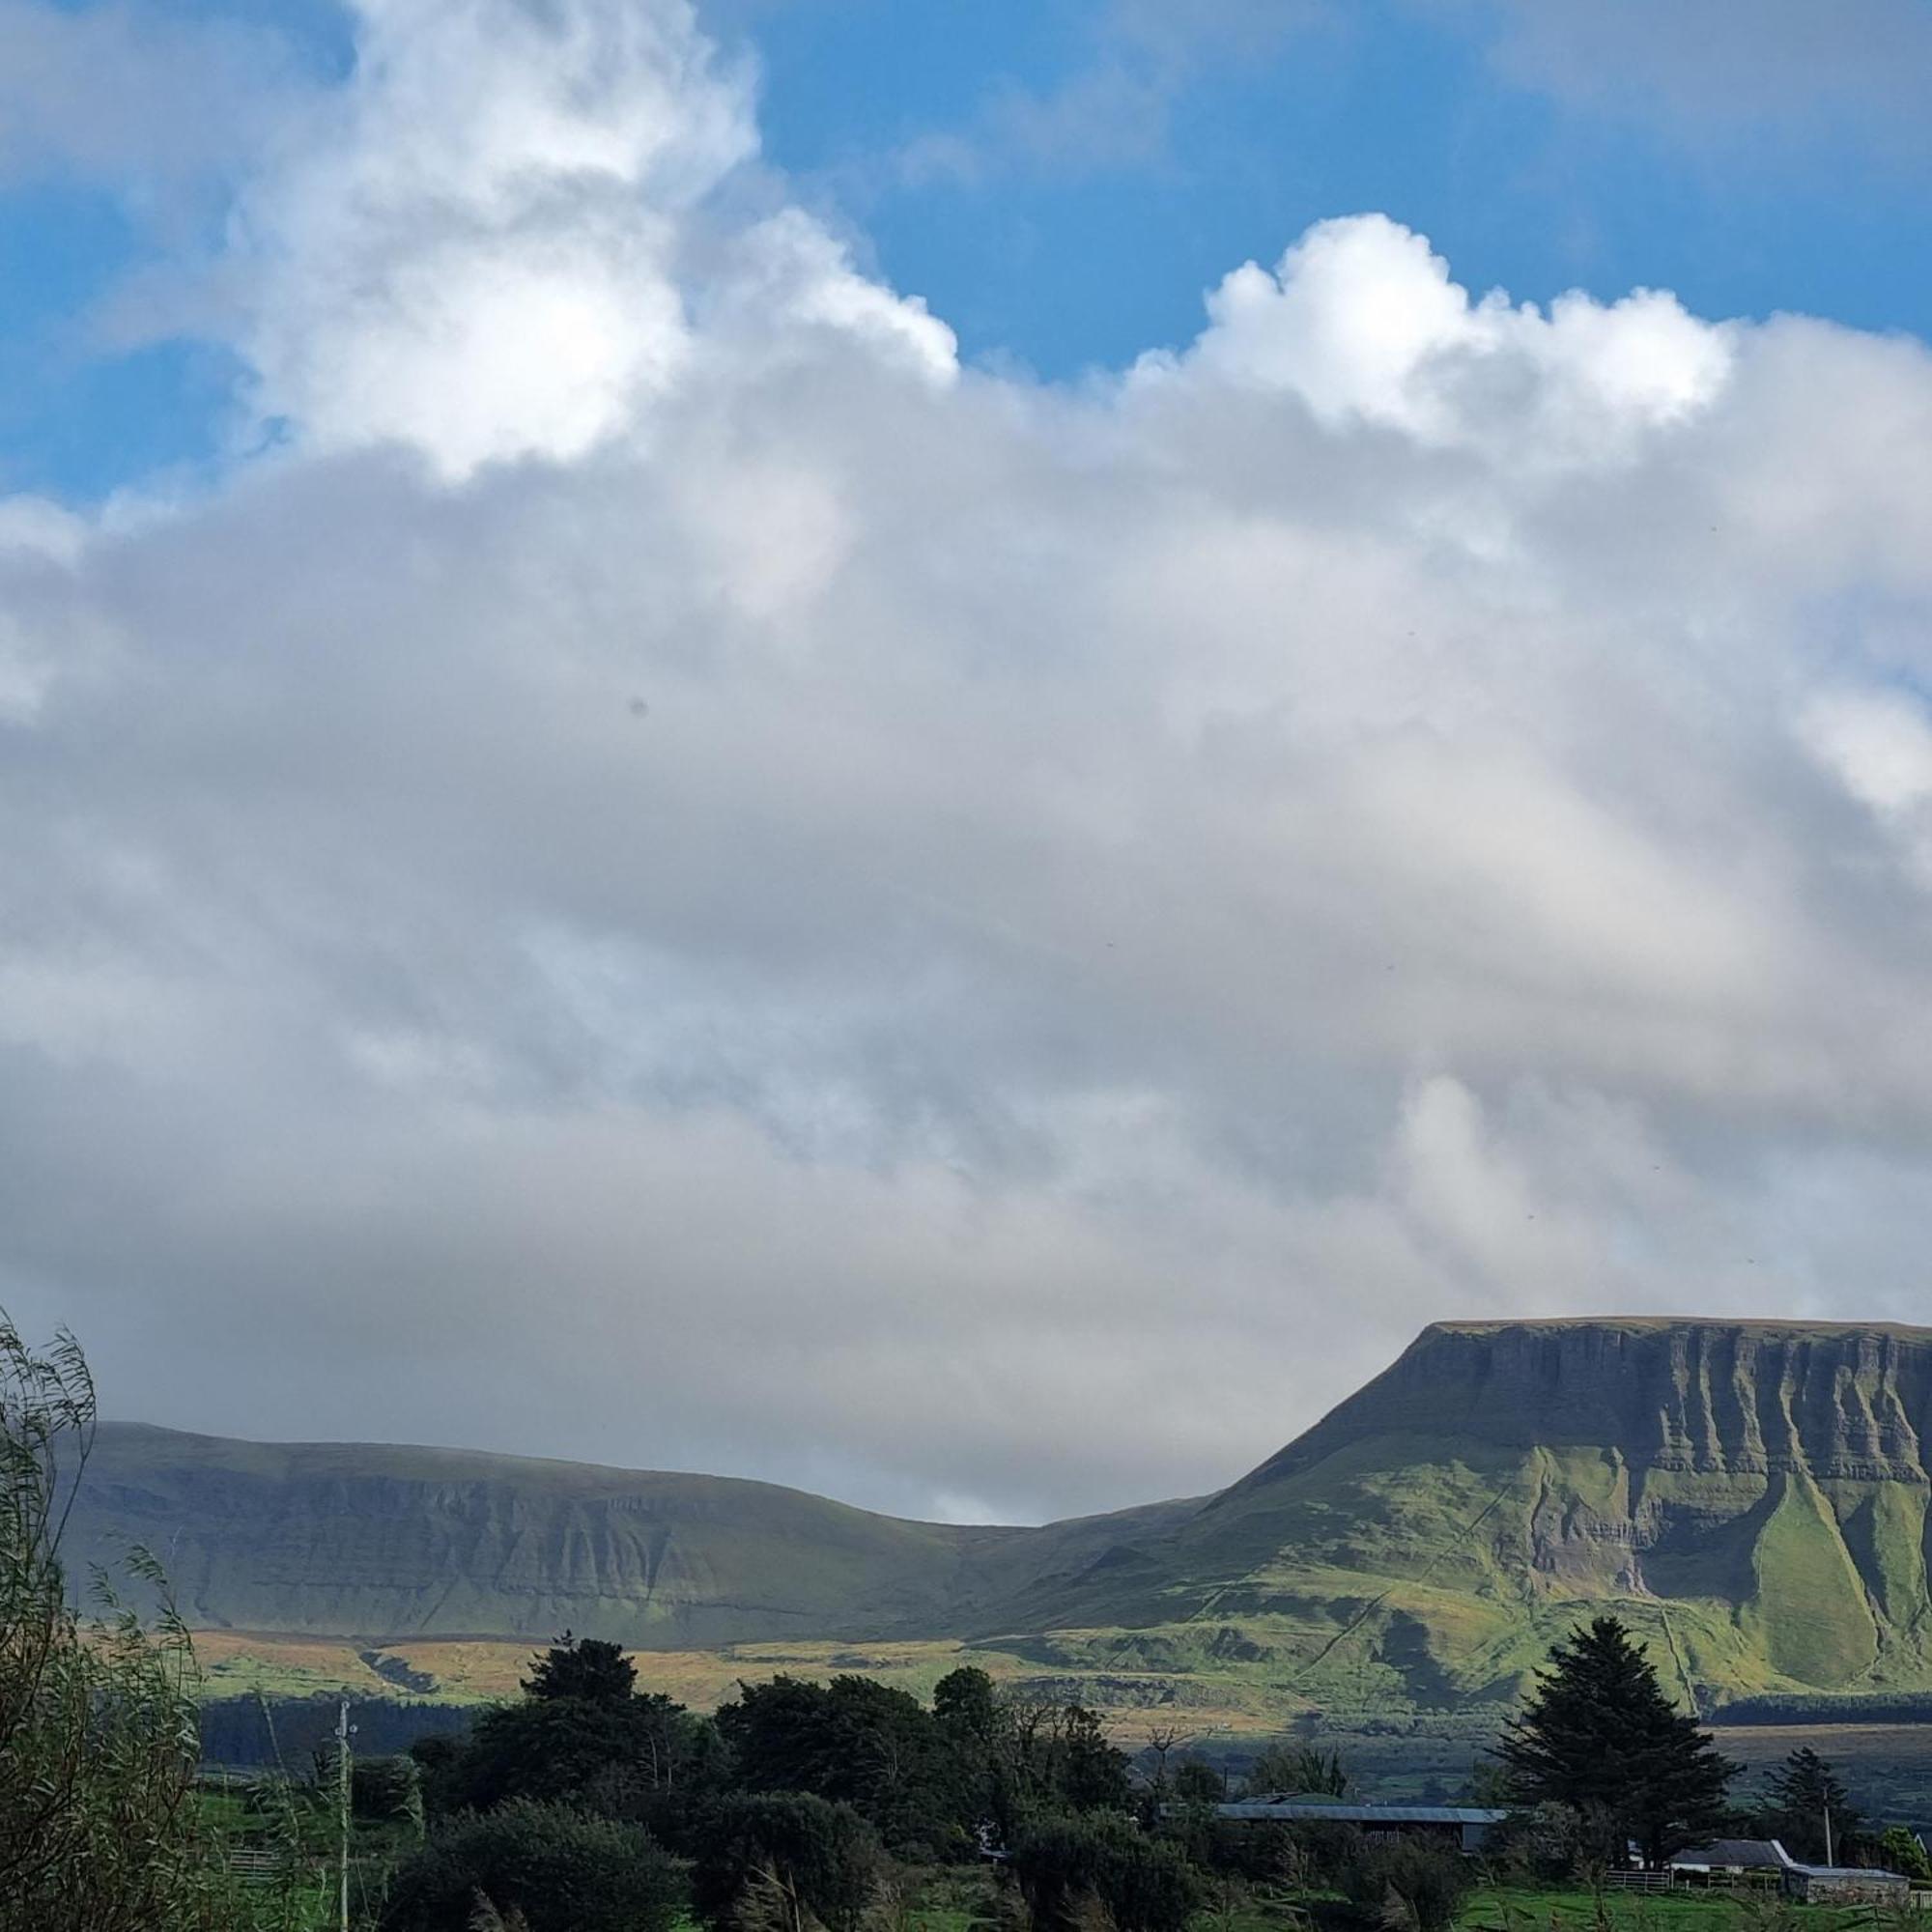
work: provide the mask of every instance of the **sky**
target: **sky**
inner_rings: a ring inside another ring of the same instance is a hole
[[[1932,1101],[1932,16],[1927,0],[0,0],[0,1304],[29,1333],[76,1332],[112,1413],[226,1435],[427,1441],[768,1478],[908,1515],[1027,1521],[1214,1488],[1287,1441],[1435,1320],[1627,1311],[1912,1321],[1922,1313]]]

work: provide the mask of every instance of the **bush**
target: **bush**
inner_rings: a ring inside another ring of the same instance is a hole
[[[799,1791],[736,1796],[719,1804],[696,1828],[692,1887],[695,1911],[707,1923],[722,1929],[753,1918],[791,1932],[814,1921],[834,1932],[853,1932],[877,1894],[886,1868],[878,1834],[852,1806]]]
[[[1560,1804],[1547,1803],[1510,1812],[1491,1838],[1488,1855],[1492,1863],[1534,1881],[1548,1883],[1573,1879],[1586,1866],[1597,1835],[1574,1808]]]
[[[1343,1890],[1354,1903],[1377,1911],[1392,1932],[1447,1932],[1474,1882],[1467,1862],[1446,1846],[1418,1838],[1379,1837],[1366,1840],[1354,1861],[1343,1875]]]
[[[486,1815],[458,1817],[398,1869],[381,1923],[384,1932],[468,1932],[483,1898],[507,1920],[520,1912],[531,1932],[670,1932],[687,1894],[679,1864],[639,1828],[585,1815],[564,1806],[514,1800]]]
[[[406,1756],[386,1756],[354,1760],[351,1769],[353,1813],[358,1818],[382,1822],[421,1822],[423,1814],[420,1770],[414,1760]]]
[[[1061,1927],[1078,1924],[1097,1902],[1121,1932],[1180,1932],[1201,1901],[1201,1881],[1177,1845],[1165,1840],[1149,1838],[1124,1818],[1105,1815],[1068,1815],[1036,1818],[1011,1847],[1011,1867],[1037,1926]]]
[[[1902,1874],[1917,1883],[1932,1883],[1932,1861],[1914,1833],[1902,1827],[1892,1827],[1884,1832],[1879,1848],[1882,1866]]]

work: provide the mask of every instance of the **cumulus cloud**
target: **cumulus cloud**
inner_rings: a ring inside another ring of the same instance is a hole
[[[1070,389],[959,368],[943,319],[871,278],[756,165],[746,91],[675,1],[384,0],[361,11],[356,67],[252,172],[219,265],[220,307],[283,439],[194,500],[117,504],[91,521],[16,502],[0,525],[0,1300],[81,1332],[118,1412],[221,1431],[420,1438],[766,1475],[900,1509],[1043,1514],[1208,1488],[1263,1457],[1435,1316],[1652,1308],[1911,1317],[1932,1113],[1923,834],[1932,765],[1919,701],[1932,603],[1932,362],[1921,346],[1804,322],[1704,322],[1661,293],[1530,308],[1463,291],[1424,240],[1375,214],[1329,222],[1216,288],[1192,346]]]
[[[1473,303],[1425,240],[1380,214],[1321,222],[1289,250],[1272,273],[1251,262],[1231,273],[1207,299],[1211,326],[1185,360],[1239,384],[1293,392],[1328,425],[1353,417],[1398,427],[1422,442],[1508,434],[1532,458],[1559,455],[1596,465],[1634,438],[1709,406],[1721,387],[1730,362],[1725,330],[1693,320],[1668,295],[1643,290],[1608,307],[1577,293],[1558,299],[1547,317],[1530,305],[1512,307],[1500,291]],[[1150,376],[1173,368],[1175,357],[1155,354],[1141,365]]]

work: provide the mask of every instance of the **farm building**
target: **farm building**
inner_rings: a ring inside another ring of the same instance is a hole
[[[1730,1838],[1682,1850],[1667,1861],[1672,1877],[1717,1884],[1755,1882],[1773,1886],[1796,1863],[1776,1839]]]
[[[1877,1904],[1904,1904],[1910,1900],[1910,1881],[1904,1875],[1877,1869],[1793,1865],[1784,1872],[1783,1885],[1786,1895],[1798,1901],[1837,1905]]]
[[[1445,1842],[1465,1854],[1481,1851],[1491,1833],[1506,1814],[1501,1808],[1385,1804],[1352,1804],[1335,1801],[1284,1796],[1271,1796],[1223,1804],[1214,1807],[1218,1817],[1236,1821],[1347,1825],[1371,1835],[1415,1836]]]

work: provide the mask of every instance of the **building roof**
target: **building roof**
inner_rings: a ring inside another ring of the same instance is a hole
[[[1794,1862],[1789,1869],[1807,1878],[1840,1879],[1907,1885],[1911,1882],[1905,1875],[1875,1867],[1854,1867],[1803,1864]]]
[[[1687,1848],[1674,1855],[1668,1862],[1675,1868],[1758,1868],[1778,1869],[1791,1868],[1794,1863],[1779,1841],[1773,1839],[1725,1838],[1714,1841],[1704,1846]]]
[[[1386,1804],[1357,1804],[1274,1796],[1219,1804],[1215,1808],[1218,1816],[1240,1819],[1284,1819],[1366,1825],[1433,1824],[1463,1826],[1489,1826],[1500,1822],[1507,1814],[1500,1808]]]

